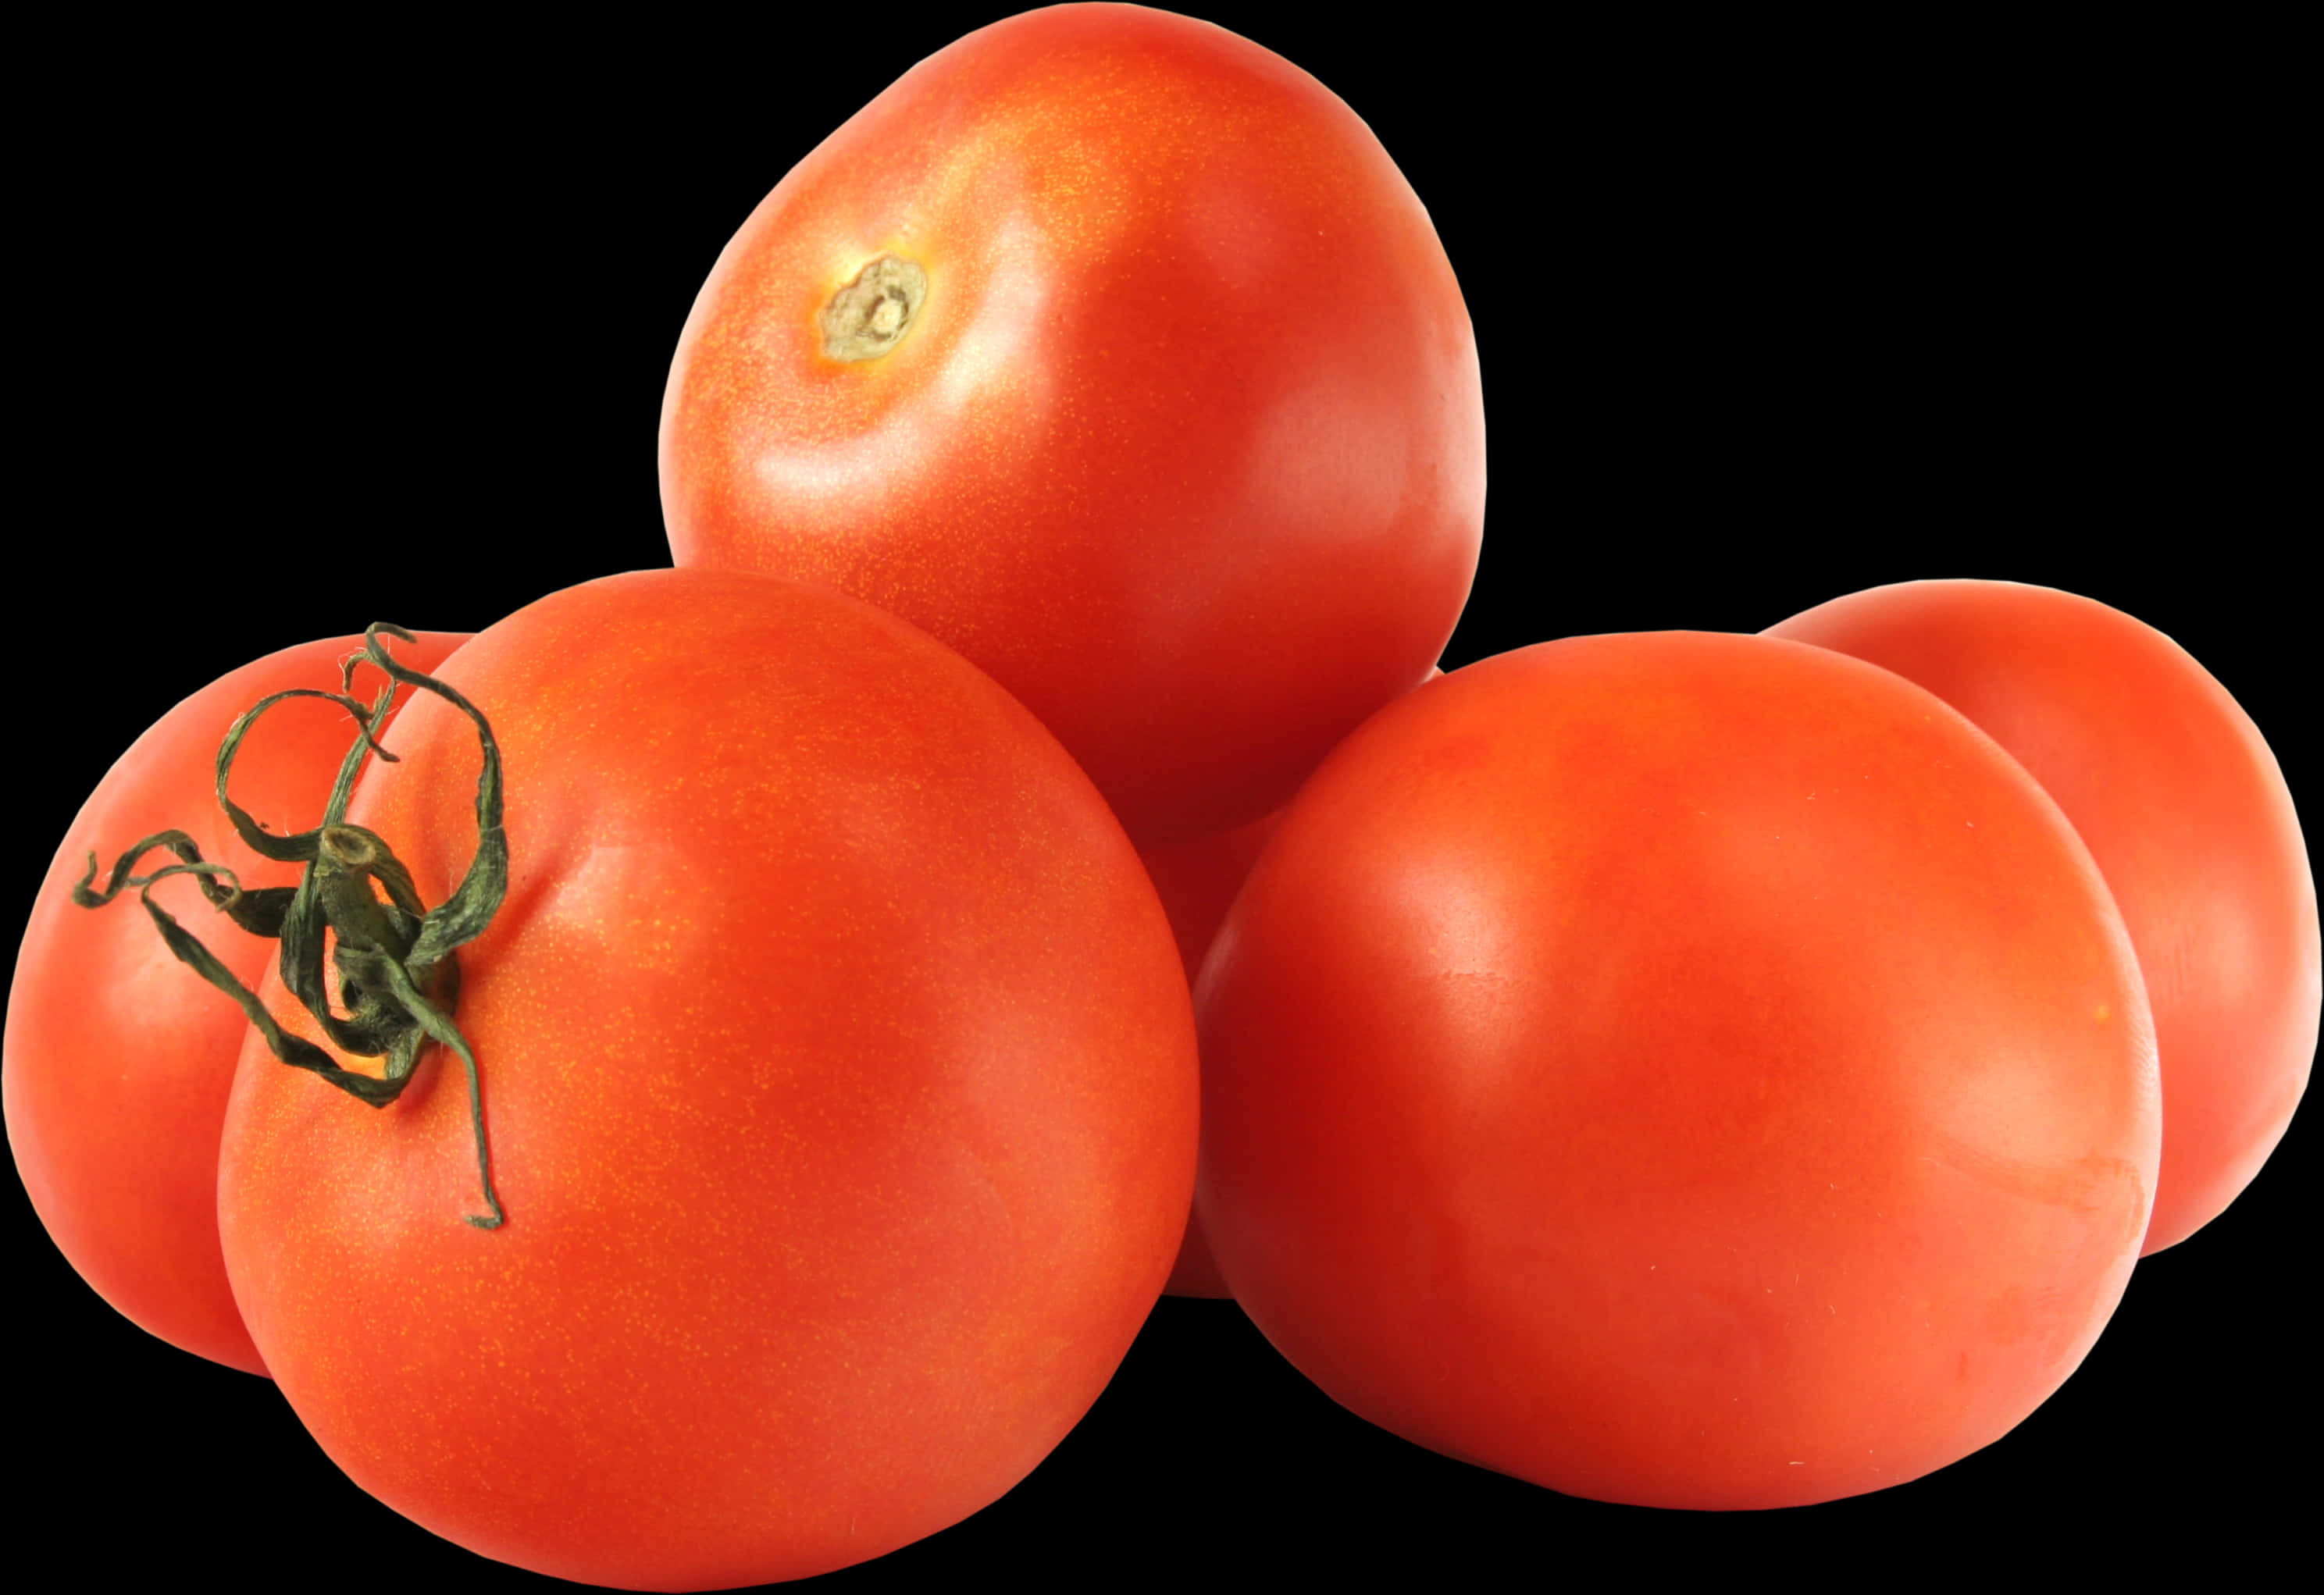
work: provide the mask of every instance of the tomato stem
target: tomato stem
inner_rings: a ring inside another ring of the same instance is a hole
[[[429,1040],[455,1053],[465,1068],[481,1188],[490,1215],[468,1216],[476,1228],[497,1229],[506,1219],[492,1181],[478,1063],[450,1016],[459,990],[456,949],[484,933],[505,897],[508,870],[500,751],[486,717],[454,688],[393,659],[382,635],[417,641],[401,627],[380,623],[366,629],[364,651],[345,662],[340,693],[301,688],[271,694],[235,720],[220,745],[215,770],[217,799],[240,839],[263,857],[304,866],[298,886],[244,891],[233,870],[203,860],[191,836],[176,829],[148,835],[119,858],[104,890],[93,890],[98,864],[93,853],[72,900],[94,909],[133,886],[172,954],[238,1003],[280,1061],[311,1072],[369,1105],[383,1106],[400,1097]],[[355,779],[368,753],[396,760],[378,741],[400,683],[433,693],[469,717],[477,729],[484,759],[476,799],[478,847],[458,887],[442,905],[427,909],[410,872],[383,837],[344,818]],[[359,733],[343,759],[319,826],[287,836],[267,832],[227,794],[231,767],[251,728],[269,708],[290,697],[318,697],[349,708]],[[253,991],[151,898],[154,883],[175,875],[192,875],[211,904],[249,933],[280,938],[281,978],[333,1045],[345,1053],[385,1059],[382,1075],[347,1069],[319,1046],[282,1029]],[[365,658],[390,676],[390,683],[369,706],[349,695],[354,669]],[[323,969],[327,938],[346,1012],[335,1011]],[[180,861],[143,876],[134,873],[141,859],[164,847]]]

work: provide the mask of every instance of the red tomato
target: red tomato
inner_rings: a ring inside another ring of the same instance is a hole
[[[1191,1014],[1164,916],[1126,838],[1086,779],[1020,705],[925,634],[856,602],[757,576],[650,570],[558,593],[479,634],[443,673],[490,717],[505,761],[510,889],[488,931],[463,951],[456,1019],[478,1058],[502,1228],[471,1227],[481,1206],[463,1075],[431,1051],[401,1099],[375,1111],[250,1047],[236,1082],[221,1153],[220,1219],[227,1268],[253,1337],[299,1416],[354,1480],[405,1516],[484,1555],[586,1583],[696,1590],[799,1577],[870,1558],[958,1520],[1006,1491],[1048,1452],[1102,1388],[1161,1288],[1185,1220],[1195,1153],[1197,1088]],[[478,752],[470,724],[431,697],[396,728],[401,762],[366,770],[348,816],[389,839],[429,903],[442,902],[473,853]],[[312,1030],[272,978],[264,993],[290,1027]]]
[[[1238,891],[1281,817],[1279,810],[1231,831],[1146,851],[1140,854],[1164,906],[1191,986]],[[1190,1212],[1185,1235],[1165,1294],[1218,1299],[1232,1296],[1212,1255],[1197,1218]],[[1432,665],[1425,680],[1441,677],[1442,669]]]
[[[2033,1410],[2079,1363],[2116,1304],[2136,1255],[2156,1168],[2159,1114],[2150,1021],[2127,936],[2086,849],[2026,772],[1941,702],[1894,675],[1806,646],[1732,635],[1669,633],[1569,639],[1488,659],[1388,707],[1342,746],[1300,791],[1231,909],[1196,991],[1205,1069],[1200,1214],[1236,1300],[1289,1360],[1353,1411],[1422,1444],[1575,1495],[1664,1507],[1758,1507],[1824,1500],[1915,1478],[1994,1440]]]
[[[1231,831],[1143,852],[1141,856],[1168,917],[1188,982],[1191,985],[1235,896],[1280,818],[1278,811]],[[1231,1295],[1213,1258],[1198,1221],[1190,1213],[1180,1251],[1167,1285],[1167,1295],[1227,1299]]]
[[[663,404],[661,496],[678,564],[762,570],[837,586],[920,624],[987,669],[1060,736],[1143,845],[1227,829],[1276,807],[1336,741],[1435,660],[1462,609],[1478,558],[1485,487],[1482,397],[1471,319],[1425,210],[1360,118],[1315,80],[1268,51],[1205,23],[1129,5],[1065,5],[1013,17],[969,35],[910,70],[790,171],[725,248],[686,323]]]
[[[361,637],[322,640],[278,651],[227,675],[173,707],[121,757],[73,820],[37,895],[10,991],[0,1083],[11,1148],[34,1207],[62,1253],[106,1301],[148,1332],[184,1350],[258,1375],[267,1371],[235,1308],[220,1255],[217,1215],[217,1149],[228,1094],[248,1021],[233,1003],[171,955],[134,899],[84,909],[71,897],[96,854],[102,890],[120,853],[143,838],[173,827],[191,836],[204,860],[232,868],[245,889],[291,884],[296,869],[258,858],[234,834],[214,797],[218,742],[237,715],[267,695],[292,688],[338,689],[340,661],[364,647]],[[356,728],[346,709],[311,700],[292,700],[272,711],[252,733],[234,770],[233,796],[246,810],[285,829],[320,807]],[[245,987],[255,984],[276,946],[212,913],[190,878],[157,882],[152,899],[201,938]],[[428,670],[466,640],[462,634],[424,633],[407,650],[414,668]],[[368,701],[381,678],[370,669],[358,676],[355,693]],[[158,850],[139,867],[142,874],[180,861]]]
[[[2087,844],[2112,890],[2139,956],[2155,1021],[2165,1123],[2162,1166],[2144,1253],[2172,1246],[2218,1215],[2255,1175],[2283,1134],[2310,1076],[2324,992],[2316,889],[2294,807],[2279,766],[2257,729],[2223,687],[2169,637],[2098,602],[2052,589],[1999,581],[1919,581],[1859,592],[1815,607],[1768,631],[1882,665],[1936,694],[1998,741],[2055,798]]]

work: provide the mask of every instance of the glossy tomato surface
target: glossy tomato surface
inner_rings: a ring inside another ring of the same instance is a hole
[[[1389,706],[1340,748],[1300,791],[1229,915],[1196,989],[1205,1068],[1201,1218],[1234,1296],[1278,1349],[1342,1405],[1413,1441],[1574,1495],[1673,1507],[1763,1507],[1823,1500],[1914,1479],[1999,1437],[2050,1394],[2084,1357],[2122,1294],[2144,1230],[2157,1157],[2157,1092],[2150,1022],[2128,939],[2088,852],[2024,770],[1940,701],[1889,673],[1806,646],[1736,635],[1664,632],[1571,639],[1480,661]]]
[[[2111,606],[2057,589],[1991,580],[1908,582],[1845,595],[1794,616],[1768,632],[1880,664],[1936,694],[1999,742],[2043,785],[2072,821],[2105,875],[2137,950],[2155,1021],[2164,1105],[2163,1157],[2144,1251],[2166,1249],[2217,1217],[2251,1181],[2284,1133],[2310,1074],[2324,992],[2316,887],[2285,778],[2260,732],[2224,687],[2169,637]]]
[[[480,633],[444,673],[490,717],[505,760],[511,886],[496,920],[462,955],[457,1020],[476,1053],[503,1227],[482,1231],[463,1076],[433,1053],[397,1103],[374,1111],[251,1048],[237,1078],[221,1157],[219,1213],[228,1269],[253,1337],[300,1418],[352,1479],[400,1512],[484,1555],[586,1583],[695,1590],[795,1578],[870,1558],[961,1519],[1008,1489],[1047,1452],[1102,1389],[1161,1288],[1183,1229],[1193,1178],[1197,1090],[1191,1015],[1166,919],[1123,833],[1065,751],[991,680],[915,629],[849,599],[752,575],[660,570],[609,578],[553,595]],[[469,723],[429,699],[397,727],[400,763],[367,770],[349,815],[397,846],[428,902],[440,902],[469,862],[478,756]]]
[[[921,61],[792,169],[724,249],[687,320],[663,402],[659,480],[678,563],[768,571],[837,586],[920,624],[990,671],[1061,738],[1143,845],[1231,828],[1277,806],[1339,738],[1434,662],[1461,611],[1478,558],[1485,492],[1482,396],[1471,318],[1426,210],[1360,116],[1282,57],[1210,23],[1134,6],[1069,5],[1005,19]]]
[[[232,1001],[173,957],[132,890],[99,909],[77,907],[70,895],[96,854],[101,890],[120,854],[143,837],[173,828],[191,835],[205,860],[230,867],[246,888],[292,884],[296,867],[260,859],[235,836],[215,797],[215,763],[220,741],[235,717],[273,692],[301,687],[337,691],[340,662],[363,648],[360,636],[289,647],[229,673],[177,705],[121,755],[74,819],[38,890],[10,989],[0,1083],[11,1149],[34,1207],[59,1248],[99,1295],[143,1328],[178,1347],[254,1374],[267,1371],[237,1313],[219,1251],[216,1202],[218,1136],[248,1020]],[[315,700],[281,705],[248,737],[233,771],[235,800],[278,831],[305,830],[318,815],[356,727],[345,709]],[[153,899],[195,934],[246,987],[257,984],[278,944],[243,931],[211,909],[190,878],[158,882]],[[430,669],[466,638],[427,632],[407,648],[415,668]],[[355,689],[367,703],[384,680],[375,669],[359,670]],[[158,850],[139,867],[143,873],[180,862]]]

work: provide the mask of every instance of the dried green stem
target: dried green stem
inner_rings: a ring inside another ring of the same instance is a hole
[[[486,717],[456,690],[394,659],[382,638],[417,639],[400,627],[378,623],[366,631],[364,652],[343,665],[342,688],[350,688],[355,665],[367,659],[391,678],[369,706],[346,690],[292,689],[270,695],[235,721],[221,744],[215,767],[217,799],[241,841],[263,858],[303,865],[298,886],[244,890],[232,870],[203,860],[191,836],[172,829],[146,837],[119,858],[103,891],[96,890],[97,858],[72,892],[76,904],[94,909],[133,887],[173,954],[239,1005],[281,1061],[308,1070],[374,1107],[397,1100],[431,1040],[454,1053],[465,1067],[479,1178],[488,1214],[468,1217],[477,1228],[498,1228],[506,1217],[493,1185],[478,1060],[452,1019],[459,985],[456,951],[488,927],[505,895],[508,875],[499,749]],[[368,754],[395,760],[377,740],[401,684],[441,696],[474,722],[484,753],[476,805],[479,845],[459,885],[443,904],[427,909],[410,871],[382,836],[344,817],[356,778]],[[356,718],[359,734],[343,757],[319,826],[287,836],[267,832],[227,794],[232,767],[254,724],[272,705],[292,697],[318,697],[346,706]],[[174,874],[193,876],[212,905],[253,934],[277,936],[283,982],[340,1052],[385,1060],[382,1076],[346,1068],[320,1046],[283,1029],[248,988],[152,898],[152,885]],[[155,849],[166,849],[180,861],[141,877],[137,862]],[[344,1012],[334,1007],[324,970],[326,943],[331,945]]]

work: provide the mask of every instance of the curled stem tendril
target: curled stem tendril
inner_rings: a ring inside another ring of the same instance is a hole
[[[239,838],[261,857],[303,866],[298,886],[244,890],[232,869],[203,860],[194,838],[179,829],[154,833],[120,855],[101,891],[96,854],[71,895],[81,908],[98,908],[133,888],[174,956],[239,1005],[280,1061],[304,1069],[375,1108],[398,1099],[430,1040],[456,1055],[465,1070],[478,1173],[488,1215],[468,1215],[471,1225],[493,1230],[507,1217],[493,1185],[478,1060],[452,1019],[459,986],[456,951],[487,928],[506,894],[508,871],[500,751],[486,717],[456,689],[393,659],[383,638],[417,641],[409,631],[382,622],[366,630],[364,650],[342,662],[340,693],[300,687],[269,695],[236,719],[225,735],[215,761],[217,798]],[[475,808],[479,844],[466,871],[452,896],[431,910],[424,905],[410,871],[382,836],[344,818],[354,785],[367,755],[396,761],[378,741],[401,684],[435,694],[469,718],[477,729],[484,757]],[[359,733],[342,760],[319,825],[288,836],[270,833],[227,795],[231,770],[251,729],[267,710],[293,696],[320,698],[348,708]],[[281,979],[333,1046],[345,1053],[385,1060],[381,1075],[346,1068],[322,1047],[281,1028],[253,991],[152,898],[153,884],[179,874],[192,877],[212,906],[250,933],[279,938]],[[367,660],[391,678],[369,705],[352,695],[354,671]],[[327,932],[344,1012],[334,1007],[323,967]],[[143,875],[134,872],[145,855],[164,848],[179,861]]]

